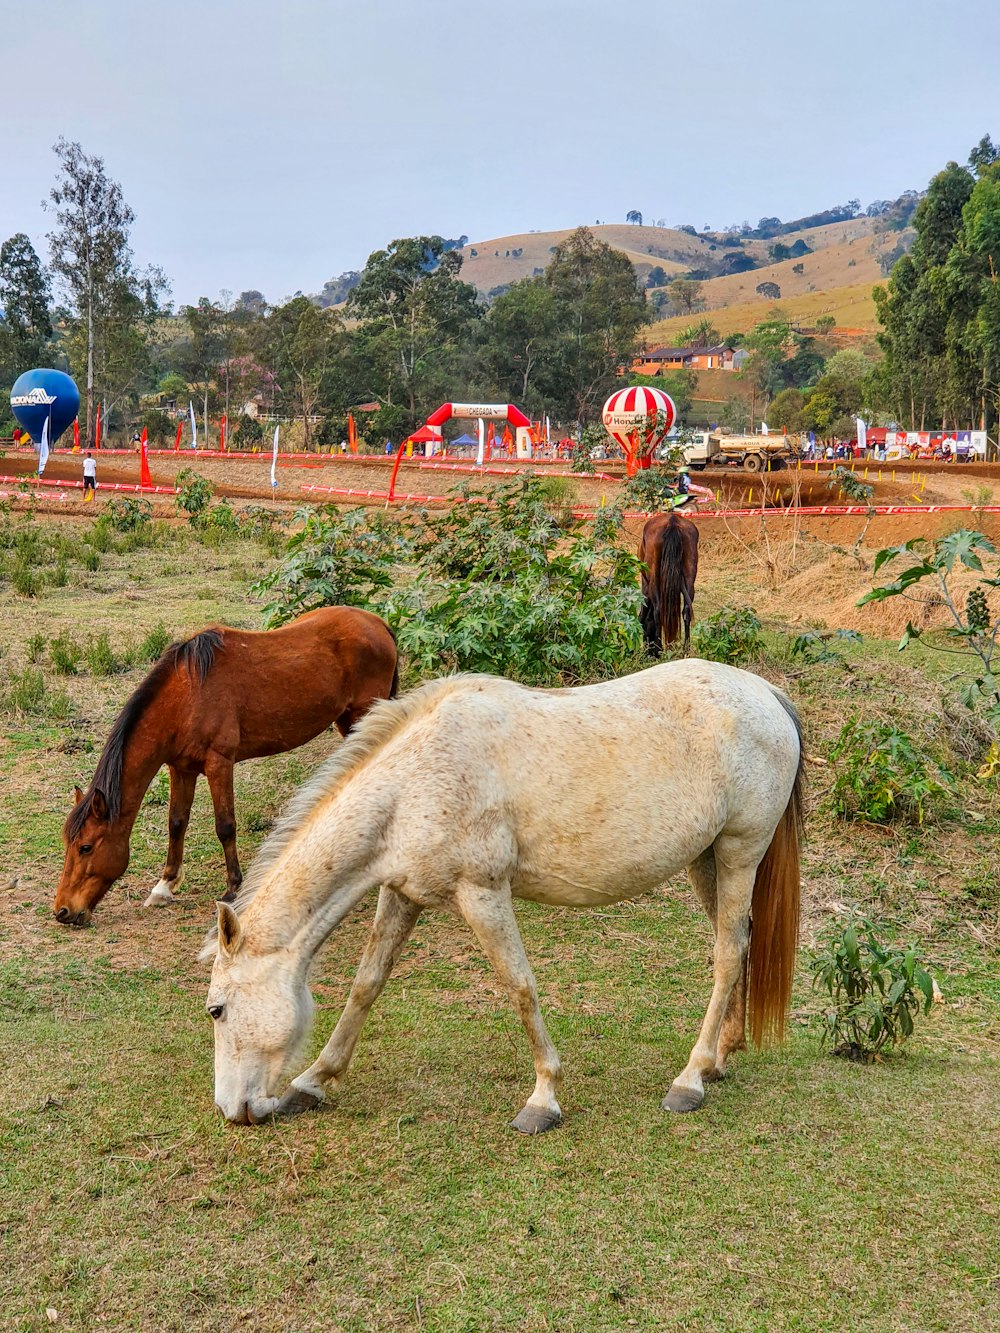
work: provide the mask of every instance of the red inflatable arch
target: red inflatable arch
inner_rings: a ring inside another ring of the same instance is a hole
[[[431,427],[440,429],[446,421],[453,417],[464,418],[478,418],[499,420],[506,419],[515,427],[530,427],[531,423],[524,413],[513,404],[477,404],[445,403],[427,418],[426,424]]]

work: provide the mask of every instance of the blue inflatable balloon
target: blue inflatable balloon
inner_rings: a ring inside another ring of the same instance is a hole
[[[40,368],[25,372],[17,380],[11,390],[10,397],[12,411],[20,426],[27,431],[36,445],[40,444],[44,422],[49,419],[48,443],[51,447],[78,415],[80,400],[79,392],[73,379],[65,373],[51,369]]]

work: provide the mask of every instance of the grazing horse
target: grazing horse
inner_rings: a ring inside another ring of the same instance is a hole
[[[684,654],[688,653],[698,562],[699,531],[696,524],[675,512],[653,515],[644,525],[637,556],[647,567],[640,577],[644,600],[640,615],[646,647],[652,656],[659,657],[664,647],[672,644],[678,638],[682,611],[684,627]]]
[[[395,697],[398,684],[396,643],[390,628],[376,615],[351,607],[330,607],[309,612],[281,628],[260,633],[216,626],[169,647],[126,703],[112,729],[86,794],[75,788],[76,804],[64,824],[65,862],[52,909],[60,923],[86,926],[97,903],[128,866],[130,835],[144,795],[157,771],[166,763],[170,777],[168,854],[159,880],[144,905],[168,903],[182,880],[183,846],[198,775],[206,776],[214,805],[216,832],[225,852],[229,901],[243,882],[236,847],[233,766],[242,760],[285,752],[306,743],[332,724],[345,736],[376,699]]]
[[[803,764],[799,722],[788,698],[758,677],[726,665],[691,659],[656,666],[616,681],[564,690],[538,690],[486,675],[438,679],[392,703],[379,704],[296,798],[258,856],[233,907],[222,903],[201,957],[215,957],[206,1005],[214,1021],[216,1105],[231,1122],[248,1123],[307,1110],[341,1083],[364,1021],[423,909],[452,908],[471,926],[525,1027],[534,1061],[537,1083],[513,1126],[524,1133],[540,1133],[560,1122],[561,1063],[544,1024],[513,909],[514,897],[562,907],[596,906],[646,894],[686,867],[714,928],[714,985],[697,1043],[662,1104],[670,1111],[692,1111],[702,1102],[705,1082],[722,1076],[729,1051],[743,1047],[746,1003],[754,1042],[782,1035],[792,981],[799,917],[799,835]],[[343,1014],[321,1054],[278,1100],[283,1075],[307,1036],[313,1005],[306,978],[319,947],[346,915],[376,886],[380,894],[372,928]],[[433,810],[413,796],[416,791],[433,794]]]

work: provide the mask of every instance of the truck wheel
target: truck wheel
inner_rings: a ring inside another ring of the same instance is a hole
[[[746,471],[757,472],[761,470],[763,465],[763,461],[761,456],[752,454],[745,457],[743,465]]]

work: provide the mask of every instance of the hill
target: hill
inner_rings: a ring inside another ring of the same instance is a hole
[[[723,334],[750,329],[777,300],[791,321],[808,323],[825,314],[832,315],[839,326],[869,330],[876,326],[871,287],[884,278],[880,259],[898,245],[908,247],[913,231],[879,232],[875,220],[862,216],[848,220],[786,233],[770,239],[741,238],[739,247],[717,232],[694,235],[681,230],[628,224],[597,224],[589,229],[598,237],[628,255],[644,284],[657,267],[669,278],[693,272],[704,277],[701,298],[705,309]],[[486,296],[543,270],[550,261],[554,247],[571,235],[571,229],[495,237],[463,246],[462,276]],[[668,341],[692,322],[691,314],[667,317],[650,327],[649,343]],[[773,246],[782,245],[790,249],[799,242],[809,250],[774,263],[769,257]],[[756,267],[739,274],[725,271],[737,255],[747,256]],[[757,294],[759,284],[774,284],[781,293]]]

